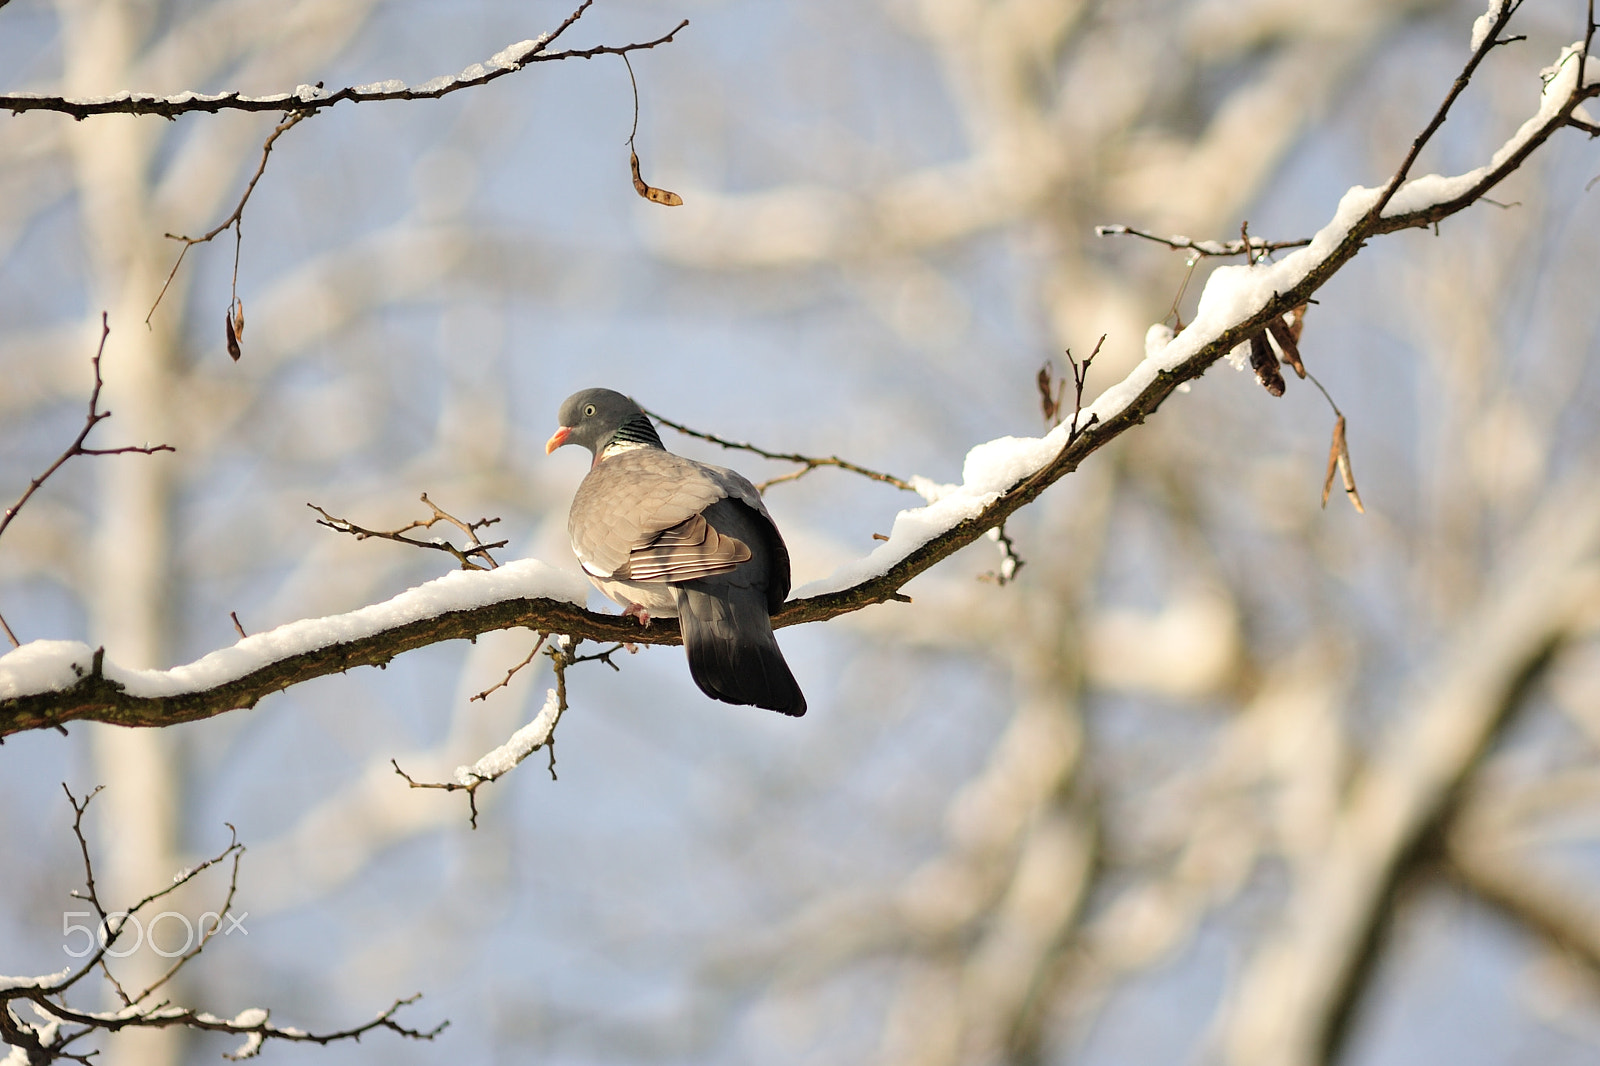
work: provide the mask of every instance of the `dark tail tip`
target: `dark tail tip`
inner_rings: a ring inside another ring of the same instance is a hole
[[[692,592],[680,601],[680,615],[685,647],[693,680],[706,695],[726,703],[757,706],[797,718],[807,711],[806,700],[784,658],[771,629],[764,600],[752,593],[748,604]]]

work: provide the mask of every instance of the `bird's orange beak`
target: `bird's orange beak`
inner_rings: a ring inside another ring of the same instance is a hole
[[[573,431],[572,427],[561,426],[548,440],[546,446],[547,455],[567,443]]]

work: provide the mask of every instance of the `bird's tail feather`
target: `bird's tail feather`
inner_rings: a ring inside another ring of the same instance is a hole
[[[678,599],[679,619],[692,677],[700,689],[710,697],[733,704],[755,705],[795,717],[805,714],[806,700],[787,665],[773,633],[764,592],[748,588],[724,587],[715,595],[684,586]]]

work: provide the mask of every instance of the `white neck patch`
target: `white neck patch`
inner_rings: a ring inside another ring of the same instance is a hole
[[[639,442],[627,441],[614,441],[601,451],[597,461],[605,459],[624,452],[652,447],[652,445]]]

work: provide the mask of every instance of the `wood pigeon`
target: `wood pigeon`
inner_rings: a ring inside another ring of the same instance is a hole
[[[595,388],[573,394],[559,408],[559,427],[546,444],[547,454],[566,443],[583,445],[594,455],[591,469],[575,493],[567,524],[573,548],[587,576],[602,592],[647,626],[651,616],[678,617],[693,680],[707,696],[733,704],[751,704],[794,716],[804,715],[807,704],[776,642],[769,615],[783,603],[791,583],[787,549],[756,488],[739,473],[669,453],[649,419],[631,399],[612,390]]]

